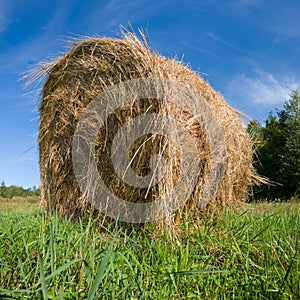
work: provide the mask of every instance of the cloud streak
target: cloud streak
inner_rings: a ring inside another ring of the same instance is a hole
[[[213,0],[209,2],[212,4],[221,11],[227,14],[232,15],[239,15],[239,16],[247,14],[252,8],[256,8],[260,7],[265,4],[263,0],[239,0],[219,1]]]
[[[255,77],[249,77],[245,75],[239,75],[234,77],[230,83],[228,89],[228,93],[231,98],[240,100],[245,103],[250,102],[254,104],[269,105],[277,105],[282,103],[287,100],[291,91],[300,87],[300,81],[296,80],[292,77],[284,77],[276,76],[272,74],[265,72],[259,69],[255,69]]]
[[[171,4],[171,0],[164,0],[157,2],[150,2],[145,0],[135,1],[131,1],[109,0],[105,6],[99,2],[95,2],[90,8],[89,16],[90,24],[89,29],[94,31],[94,28],[101,28],[103,32],[115,30],[118,32],[120,24],[130,28],[130,24],[135,23],[139,23],[142,21],[142,26],[146,25],[148,19],[158,11]]]
[[[236,46],[225,40],[221,38],[220,38],[213,33],[211,32],[206,32],[206,36],[207,36],[216,42],[226,47],[228,47],[238,52],[243,52],[242,50],[237,48]]]
[[[1,6],[0,15],[0,34],[6,30],[8,26],[11,22],[11,21],[8,16],[9,14],[9,10],[8,3],[4,1],[0,0],[0,8]]]
[[[8,26],[10,22],[11,21],[2,14],[0,16],[0,33],[5,31]]]

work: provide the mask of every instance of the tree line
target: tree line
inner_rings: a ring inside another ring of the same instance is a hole
[[[6,186],[4,181],[2,181],[0,185],[0,198],[5,198],[22,197],[35,196],[39,196],[40,194],[40,190],[38,187],[34,186],[31,188],[25,189],[22,187],[14,185],[8,186]]]
[[[259,174],[269,179],[270,185],[264,185],[256,189],[254,194],[255,198],[263,198],[271,200],[279,199],[288,200],[293,197],[300,198],[300,93],[298,89],[291,92],[290,97],[284,104],[282,109],[276,109],[275,113],[271,112],[266,120],[262,124],[257,121],[251,121],[247,128],[248,131],[252,136],[256,144],[256,153],[254,159],[255,166]]]

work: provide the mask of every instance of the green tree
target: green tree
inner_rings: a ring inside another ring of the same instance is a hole
[[[40,189],[35,186],[32,188],[25,189],[22,187],[14,185],[8,186],[6,186],[4,181],[3,180],[0,184],[0,198],[7,198],[20,197],[35,196],[39,196],[40,194]]]
[[[286,136],[286,142],[285,147],[284,160],[282,164],[283,174],[284,180],[287,187],[290,191],[295,193],[300,194],[300,94],[298,90],[292,92],[290,100],[285,103],[282,117],[284,118],[287,125]]]
[[[0,197],[4,198],[5,197],[6,189],[5,183],[3,180],[0,185]]]
[[[278,110],[276,116],[271,112],[265,122],[264,126],[260,125],[257,121],[252,121],[248,126],[248,130],[254,137],[257,142],[257,149],[255,163],[258,173],[266,177],[271,181],[272,185],[262,187],[256,194],[259,197],[288,199],[293,196],[299,194],[300,190],[300,94],[297,89],[291,93],[289,100],[285,102],[282,110]]]

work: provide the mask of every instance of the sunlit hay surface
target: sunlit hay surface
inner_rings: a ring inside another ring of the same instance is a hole
[[[98,94],[123,81],[139,78],[161,78],[178,81],[188,86],[205,99],[217,117],[224,134],[226,153],[226,169],[221,185],[209,205],[209,209],[221,209],[225,207],[238,205],[247,198],[252,185],[259,181],[252,166],[252,143],[237,112],[228,105],[219,93],[215,92],[210,85],[187,67],[177,61],[165,58],[151,51],[144,41],[139,40],[136,35],[127,32],[122,39],[104,38],[94,38],[73,41],[71,50],[42,69],[34,79],[46,75],[40,107],[40,118],[39,141],[41,181],[41,197],[44,207],[48,210],[56,209],[65,216],[82,217],[90,207],[88,199],[81,193],[73,172],[72,159],[72,141],[79,118],[87,106]],[[160,102],[155,99],[141,101],[137,99],[130,104],[124,104],[110,115],[104,127],[100,128],[95,149],[99,175],[113,193],[122,198],[134,202],[149,202],[160,198],[174,188],[180,176],[180,165],[183,158],[179,156],[178,147],[163,136],[150,134],[136,140],[128,154],[128,159],[131,163],[131,167],[140,177],[149,174],[151,157],[156,154],[162,157],[167,165],[162,181],[152,187],[142,189],[130,186],[122,181],[115,173],[110,158],[110,148],[115,134],[130,118],[151,112],[170,116],[177,121],[194,137],[202,167],[194,191],[180,211],[189,214],[199,211],[201,204],[201,194],[206,183],[210,165],[210,146],[201,127],[189,113],[167,102]],[[178,223],[178,213],[167,220],[170,225]]]

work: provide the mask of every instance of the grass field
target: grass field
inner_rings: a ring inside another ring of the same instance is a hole
[[[150,226],[139,232],[133,229],[127,234],[118,229],[107,229],[105,234],[99,228],[99,220],[91,220],[87,223],[63,221],[58,214],[46,217],[33,199],[25,201],[21,199],[8,201],[0,199],[0,298],[7,299],[186,299],[300,299],[300,204],[256,204],[237,212],[226,211],[220,219],[203,218],[196,224],[188,221],[179,237],[175,237],[167,232],[153,237]]]

